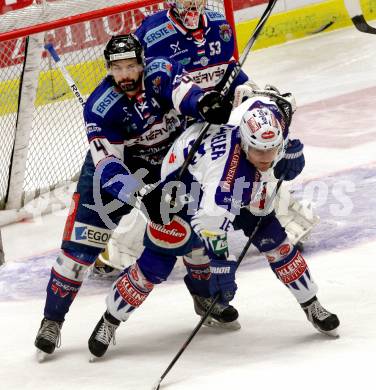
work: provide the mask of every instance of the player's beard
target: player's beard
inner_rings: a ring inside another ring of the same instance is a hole
[[[129,92],[134,92],[139,90],[141,86],[141,78],[142,80],[141,74],[137,80],[131,79],[125,79],[118,81],[117,85],[118,85],[121,90],[126,93]]]

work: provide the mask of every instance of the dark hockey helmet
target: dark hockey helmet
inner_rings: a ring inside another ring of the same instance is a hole
[[[113,36],[108,42],[104,50],[104,55],[108,68],[112,61],[134,58],[136,58],[139,64],[144,64],[144,55],[142,46],[138,39],[136,35],[132,34],[125,34],[123,35]]]

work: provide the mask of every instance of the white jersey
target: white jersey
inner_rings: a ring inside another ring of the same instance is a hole
[[[188,168],[188,172],[182,179],[188,195],[188,202],[193,202],[192,207],[187,208],[193,213],[192,226],[197,233],[204,229],[219,232],[229,230],[235,217],[242,206],[250,206],[254,214],[262,215],[265,210],[266,186],[265,176],[260,173],[247,159],[241,148],[238,127],[229,125],[212,126]],[[181,136],[176,140],[163,162],[161,174],[163,180],[178,170],[185,160],[191,146],[197,137],[201,125],[193,125]]]

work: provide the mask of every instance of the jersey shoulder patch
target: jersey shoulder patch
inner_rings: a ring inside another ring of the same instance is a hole
[[[177,31],[174,26],[172,22],[168,20],[164,23],[160,24],[155,27],[152,28],[146,32],[143,38],[144,41],[148,48],[167,38],[175,34],[177,34]]]
[[[116,92],[113,86],[105,79],[103,83],[101,83],[97,89],[91,94],[85,107],[85,112],[89,112],[86,110],[91,108],[92,113],[104,118],[113,105],[124,96],[122,93]]]
[[[149,62],[148,60],[144,70],[145,74],[145,79],[158,72],[162,72],[168,74],[166,75],[171,76],[172,72],[173,65],[167,58],[163,57],[154,57],[156,58],[152,58]]]
[[[225,16],[219,12],[210,10],[206,10],[205,13],[209,21],[226,21]]]

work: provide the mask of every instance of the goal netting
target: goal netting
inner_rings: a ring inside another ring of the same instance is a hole
[[[133,32],[145,16],[167,7],[167,3],[156,0],[134,0],[130,1],[108,0],[51,0],[42,1],[27,7],[0,15],[0,209],[19,210],[28,202],[44,194],[52,194],[54,189],[67,185],[77,179],[88,146],[83,122],[82,109],[58,68],[43,48],[46,43],[53,44],[84,97],[88,96],[103,78],[106,72],[102,55],[104,45],[112,35]],[[208,8],[222,12],[233,26],[232,0],[208,0]]]

